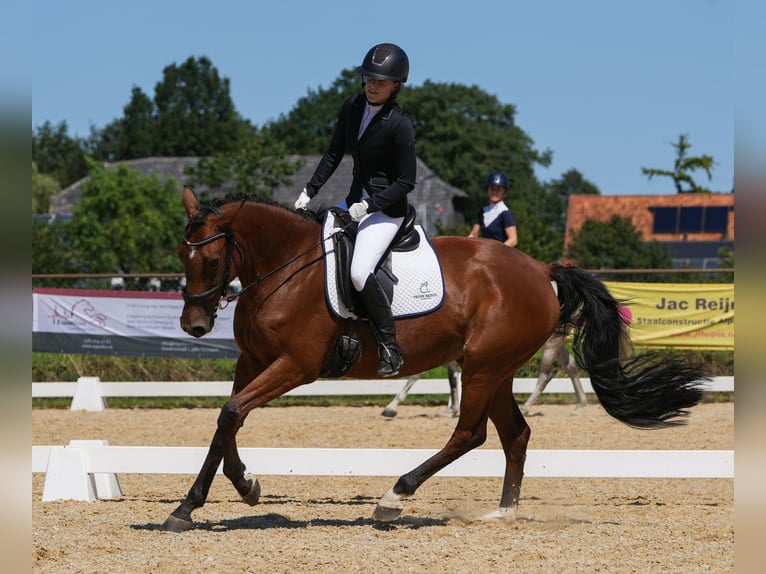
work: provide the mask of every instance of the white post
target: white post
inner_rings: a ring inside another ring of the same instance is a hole
[[[106,403],[101,391],[101,382],[99,377],[79,377],[78,379],[70,409],[75,410],[100,411],[106,409]]]
[[[51,449],[47,467],[42,499],[44,501],[50,501],[63,499],[93,501],[97,499],[95,483],[92,475],[87,474],[84,452],[78,448],[54,446]]]
[[[81,447],[94,446],[108,446],[108,440],[71,440],[67,447],[52,447],[48,462],[42,500],[47,501],[63,499],[90,501],[118,497],[123,495],[116,473],[88,473],[87,454]]]
[[[95,484],[97,499],[104,499],[115,498],[123,495],[116,473],[89,473],[93,479]],[[70,440],[68,447],[109,446],[108,440]]]

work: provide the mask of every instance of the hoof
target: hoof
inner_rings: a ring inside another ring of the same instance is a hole
[[[402,498],[409,496],[396,494],[392,488],[381,497],[372,516],[373,520],[384,522],[392,521],[399,517],[403,509]]]
[[[389,418],[393,418],[397,416],[397,414],[398,414],[396,410],[385,408],[387,409],[384,409],[382,413],[381,413],[383,417]]]
[[[492,521],[513,522],[516,518],[516,508],[504,508],[500,507],[476,519],[478,521]]]
[[[244,477],[251,481],[251,487],[250,492],[242,497],[243,502],[251,506],[256,505],[259,501],[260,496],[261,492],[261,488],[260,484],[258,480],[254,475],[249,474]]]
[[[161,526],[159,530],[178,533],[185,532],[189,530],[193,527],[193,522],[190,520],[179,518],[171,514]]]
[[[388,522],[392,521],[396,519],[401,515],[403,508],[399,508],[385,507],[378,504],[375,509],[372,516],[373,520],[381,522]]]
[[[437,417],[448,418],[455,418],[459,416],[459,411],[450,409],[448,409],[436,415]]]

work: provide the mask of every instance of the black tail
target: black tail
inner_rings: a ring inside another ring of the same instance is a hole
[[[602,405],[610,415],[630,426],[641,428],[658,428],[682,424],[689,408],[697,404],[702,398],[702,386],[708,379],[701,366],[693,363],[683,356],[671,356],[650,352],[628,360],[620,356],[621,340],[627,336],[626,328],[619,313],[620,302],[613,298],[603,283],[590,274],[576,267],[552,265],[551,278],[556,281],[561,309],[558,329],[563,330],[574,325],[574,351],[578,364],[589,373],[592,385]]]

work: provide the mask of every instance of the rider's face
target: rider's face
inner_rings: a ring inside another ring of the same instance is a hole
[[[488,194],[490,203],[494,204],[497,203],[503,199],[506,189],[500,186],[488,186],[487,189]]]
[[[387,101],[397,86],[398,82],[391,80],[384,80],[367,77],[364,76],[365,92],[368,102],[375,104],[382,104]]]

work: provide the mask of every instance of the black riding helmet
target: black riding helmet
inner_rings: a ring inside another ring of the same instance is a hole
[[[499,171],[494,171],[487,176],[485,183],[485,187],[496,186],[502,187],[507,190],[509,186],[509,179],[503,172]]]
[[[357,67],[357,71],[363,76],[378,79],[406,82],[409,74],[409,61],[407,56],[403,49],[394,44],[388,43],[382,43],[374,46],[368,51],[361,65]]]

